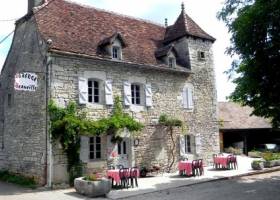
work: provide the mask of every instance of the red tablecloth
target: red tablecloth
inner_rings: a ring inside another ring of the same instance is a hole
[[[120,181],[119,170],[119,169],[114,169],[110,170],[107,170],[107,177],[110,178],[115,179],[113,180],[117,183],[120,183],[121,179]],[[139,178],[140,173],[139,169],[137,169],[137,175]],[[127,177],[131,175],[129,174],[127,174]]]
[[[228,156],[216,156],[218,157],[214,157],[214,163],[216,164],[220,164],[224,167],[227,168],[227,162]]]
[[[186,160],[188,161],[179,161],[178,166],[179,171],[185,171],[188,176],[190,176],[192,173],[192,161],[190,160]]]

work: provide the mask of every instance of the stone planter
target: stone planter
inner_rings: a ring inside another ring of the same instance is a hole
[[[275,166],[280,166],[280,160],[275,160]]]
[[[264,166],[263,162],[257,162],[259,161],[255,162],[253,161],[251,164],[252,169],[255,170],[261,170],[265,167]]]
[[[261,158],[262,157],[262,153],[257,151],[250,151],[252,152],[248,152],[248,156],[254,158]]]
[[[78,193],[89,197],[93,197],[104,196],[110,192],[111,188],[111,182],[109,179],[103,178],[101,180],[95,181],[90,181],[84,180],[84,177],[79,177],[81,178],[76,178],[74,181],[74,187]]]
[[[264,164],[265,169],[266,168],[270,168],[276,166],[276,163],[278,163],[274,160],[270,161],[265,161]]]

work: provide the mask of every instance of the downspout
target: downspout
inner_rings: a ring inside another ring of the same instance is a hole
[[[48,173],[46,173],[47,185],[47,186],[51,188],[52,187],[53,171],[52,148],[52,145],[51,136],[49,133],[49,128],[50,128],[49,124],[48,105],[49,99],[51,99],[51,93],[49,93],[49,88],[51,88],[51,75],[52,61],[51,57],[49,53],[47,53],[47,59],[46,57],[47,62],[46,67],[46,149],[47,147],[46,156],[46,162],[49,161],[48,164]],[[50,44],[51,46],[51,42],[49,41],[47,43],[49,49]]]

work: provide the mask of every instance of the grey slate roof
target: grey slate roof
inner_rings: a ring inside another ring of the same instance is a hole
[[[253,109],[247,106],[243,107],[240,105],[236,103],[230,102],[219,102],[218,105],[218,119],[223,121],[222,126],[220,126],[220,129],[251,129],[268,128],[272,128],[272,127],[268,119],[267,119],[253,115],[251,116]]]

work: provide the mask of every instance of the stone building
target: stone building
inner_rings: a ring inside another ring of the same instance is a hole
[[[189,128],[182,132],[179,128],[175,132],[175,161],[184,156],[191,158],[202,158],[206,161],[210,160],[213,153],[219,152],[219,136],[217,118],[217,105],[212,46],[215,39],[200,28],[185,12],[183,4],[181,12],[174,24],[162,26],[151,22],[61,0],[46,1],[40,0],[29,0],[29,13],[17,21],[12,45],[1,73],[0,121],[0,167],[35,177],[41,184],[62,182],[67,180],[66,159],[59,144],[53,145],[50,141],[48,133],[49,126],[47,106],[51,98],[62,107],[71,101],[76,101],[80,108],[87,111],[88,118],[97,119],[111,115],[114,97],[121,96],[125,111],[146,125],[137,139],[127,132],[123,132],[123,142],[113,145],[109,136],[93,137],[81,137],[81,147],[80,158],[86,165],[88,170],[105,171],[108,163],[121,164],[128,166],[159,166],[165,170],[170,163],[171,138],[163,127],[158,126],[157,122],[161,114],[166,114],[183,120]],[[176,164],[172,167],[176,170]]]

